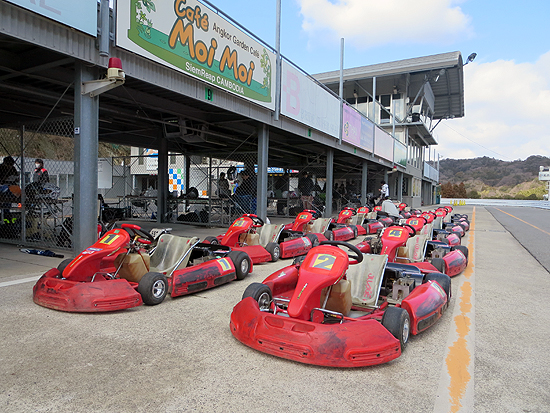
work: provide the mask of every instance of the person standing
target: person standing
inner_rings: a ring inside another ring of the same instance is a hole
[[[284,215],[285,213],[284,209],[287,207],[287,199],[280,199],[283,198],[287,198],[289,189],[289,174],[285,172],[284,175],[278,177],[274,184],[275,194],[276,198],[278,198],[277,203],[277,215]]]
[[[312,193],[314,185],[312,180],[309,176],[308,171],[303,171],[298,183],[298,189],[299,189],[304,210],[311,210],[312,206],[313,198]]]
[[[379,189],[380,193],[379,204],[381,204],[384,200],[389,198],[389,187],[387,183],[383,180],[381,182],[381,188]]]
[[[33,182],[37,183],[41,183],[41,184],[50,182],[49,181],[49,176],[48,172],[44,167],[44,163],[42,159],[36,159],[35,162],[35,169],[33,177]]]
[[[256,206],[257,184],[256,176],[251,173],[247,170],[243,170],[241,173],[242,181],[237,187],[235,191],[235,194],[237,202],[241,207],[245,213],[254,214],[256,213]]]
[[[15,161],[12,156],[7,156],[3,158],[3,162],[0,165],[0,185],[6,185],[13,184],[17,181],[18,175],[17,171],[15,167]]]

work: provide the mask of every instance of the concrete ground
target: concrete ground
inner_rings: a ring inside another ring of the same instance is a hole
[[[470,266],[464,273],[452,279],[453,296],[448,310],[435,326],[413,338],[401,357],[387,364],[368,368],[340,369],[311,366],[277,358],[248,348],[232,337],[228,318],[249,282],[260,282],[272,272],[290,263],[286,260],[254,266],[254,272],[245,279],[192,295],[173,299],[169,297],[160,305],[104,314],[80,314],[60,312],[38,306],[32,302],[32,287],[36,279],[49,268],[57,266],[61,259],[24,254],[16,246],[0,244],[0,408],[2,412],[244,412],[278,411],[293,412],[513,412],[550,412],[549,348],[550,326],[549,273],[484,207],[465,207],[454,210],[470,214],[473,228],[462,241],[470,250]],[[220,230],[174,224],[172,233],[201,236],[220,234]]]

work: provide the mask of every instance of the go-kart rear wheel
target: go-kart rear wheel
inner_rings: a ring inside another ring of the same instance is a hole
[[[323,235],[324,235],[326,239],[327,237],[327,240],[332,241],[334,240],[334,235],[332,231],[330,230],[326,230],[328,231],[325,231]]]
[[[315,247],[319,245],[319,240],[316,234],[309,233],[305,235],[311,241],[312,245],[312,247]]]
[[[258,302],[259,307],[260,311],[269,311],[271,307],[272,298],[272,294],[271,290],[267,285],[260,283],[251,283],[245,290],[243,294],[242,299],[249,297],[251,297]]]
[[[358,231],[357,226],[353,225],[351,226],[353,231],[354,237],[355,239],[358,235]]]
[[[467,247],[462,245],[458,245],[451,248],[451,251],[456,250],[457,250],[461,251],[464,255],[468,263],[468,259],[469,251]]]
[[[206,241],[212,245],[218,245],[220,244],[219,240],[215,237],[211,236],[208,236],[203,240]]]
[[[153,272],[149,272],[143,276],[138,285],[138,291],[142,297],[144,304],[149,305],[156,305],[162,303],[164,300],[168,291],[168,282],[166,277],[164,274]]]
[[[241,280],[245,278],[249,274],[251,266],[251,260],[249,256],[243,251],[231,251],[227,256],[232,260],[235,267],[236,275],[237,280]]]
[[[69,258],[64,260],[58,265],[57,269],[59,270],[61,277],[63,277],[63,273],[65,269],[70,263],[73,260]]]
[[[436,281],[442,288],[445,292],[447,296],[447,299],[450,300],[452,295],[451,288],[451,278],[445,274],[439,273],[430,273],[426,275],[426,281]]]
[[[266,250],[270,253],[271,257],[271,262],[277,262],[280,257],[281,253],[279,244],[273,242],[266,244]]]
[[[408,313],[405,309],[398,307],[388,307],[384,313],[382,320],[382,325],[396,338],[400,341],[401,351],[404,350],[408,342],[410,331],[410,318]]]

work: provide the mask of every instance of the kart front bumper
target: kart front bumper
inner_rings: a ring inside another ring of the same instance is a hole
[[[138,306],[142,304],[142,297],[127,280],[122,279],[108,280],[98,277],[100,280],[92,282],[78,282],[57,278],[59,272],[56,268],[45,273],[37,282],[33,288],[33,300],[37,305],[57,310],[71,312],[105,312],[121,310]]]
[[[233,335],[244,344],[257,350],[279,357],[308,364],[336,367],[357,367],[381,364],[388,362],[400,356],[401,350],[399,341],[384,327],[377,321],[373,319],[365,320],[346,320],[341,324],[320,324],[260,311],[257,302],[249,296],[235,306],[231,315],[230,328]]]

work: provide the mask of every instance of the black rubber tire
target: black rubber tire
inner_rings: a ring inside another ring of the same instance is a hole
[[[327,240],[332,241],[334,240],[334,235],[332,231],[330,230],[326,230],[328,231],[325,231],[323,235],[324,235],[326,239],[327,237]]]
[[[317,235],[312,233],[309,233],[305,235],[311,242],[313,247],[315,247],[319,245],[319,243],[320,243]]]
[[[404,350],[408,342],[410,331],[410,318],[408,313],[405,309],[398,307],[388,307],[384,313],[382,320],[382,324],[393,336],[399,340],[402,352]]]
[[[280,245],[276,243],[272,242],[271,242],[266,245],[266,250],[270,253],[271,257],[271,262],[275,262],[279,260],[281,253]]]
[[[249,273],[252,265],[251,260],[247,253],[243,251],[232,251],[227,255],[232,261],[235,267],[236,275],[237,280],[243,280]]]
[[[149,272],[143,276],[138,285],[138,291],[142,297],[144,304],[149,305],[157,305],[163,302],[168,292],[168,282],[166,276],[163,274],[155,272]]]
[[[439,273],[430,273],[426,275],[426,281],[436,281],[441,287],[445,292],[447,296],[447,299],[450,300],[452,295],[451,286],[451,278],[445,274]]]
[[[453,246],[451,249],[451,251],[458,250],[462,252],[466,258],[466,259],[468,263],[469,252],[468,248],[466,246],[460,245],[456,245],[458,246]]]
[[[61,261],[57,267],[58,271],[59,270],[61,277],[63,277],[63,272],[68,265],[72,262],[72,259],[69,258],[62,261]]]
[[[445,237],[446,238],[442,238],[441,241],[442,242],[448,245],[449,245],[449,240]]]
[[[211,236],[208,236],[203,240],[206,241],[212,245],[218,245],[220,244],[219,240],[215,237]]]
[[[245,290],[243,294],[242,299],[249,297],[251,297],[258,302],[259,307],[261,311],[268,311],[270,308],[272,300],[272,294],[271,290],[267,285],[260,283],[251,283]]]
[[[357,226],[353,225],[351,226],[353,230],[354,238],[357,238],[358,234],[358,231]]]
[[[441,273],[445,274],[445,268],[446,270],[445,261],[441,258],[435,258],[431,260],[431,264]]]

